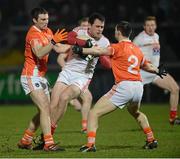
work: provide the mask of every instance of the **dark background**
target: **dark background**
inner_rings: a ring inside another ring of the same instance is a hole
[[[99,0],[95,1],[91,0],[23,0],[25,1],[17,0],[0,0],[0,83],[2,80],[2,74],[20,74],[24,59],[23,55],[24,53],[24,46],[26,33],[30,25],[32,24],[30,14],[31,9],[38,6],[44,7],[49,12],[50,18],[49,26],[54,31],[59,28],[66,28],[68,31],[77,25],[77,21],[82,17],[88,16],[94,12],[101,12],[106,18],[106,23],[104,33],[110,40],[112,42],[114,42],[114,28],[115,24],[122,20],[125,20],[131,22],[133,26],[133,30],[132,39],[144,28],[142,27],[144,18],[149,15],[156,16],[158,24],[157,32],[160,36],[161,52],[161,62],[164,62],[170,74],[175,78],[179,85],[180,82],[179,71],[180,65],[180,44],[179,46],[180,38],[180,0],[138,0],[134,1],[130,0],[113,0],[109,1]],[[93,95],[95,101],[103,94],[110,89],[113,83],[113,78],[110,70],[105,70],[98,64],[93,80],[90,86],[90,89]],[[167,102],[169,98],[169,93],[154,86],[146,86],[143,100],[146,102]],[[50,53],[49,68],[48,72],[53,72],[56,76],[60,70],[60,69],[56,61],[57,53]],[[14,101],[14,100],[3,99],[3,90],[0,97],[0,101],[7,103]],[[0,91],[1,89],[1,82],[0,84]]]

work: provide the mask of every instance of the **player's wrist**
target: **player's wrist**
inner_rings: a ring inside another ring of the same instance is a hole
[[[52,38],[51,43],[51,44],[56,45],[56,43]]]

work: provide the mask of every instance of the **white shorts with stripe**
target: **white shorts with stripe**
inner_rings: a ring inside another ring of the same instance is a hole
[[[49,89],[48,84],[49,86],[47,79],[43,77],[31,76],[26,76],[22,75],[20,79],[21,83],[22,86],[24,90],[26,95],[30,93],[31,91],[40,89],[44,90],[45,94],[49,95],[47,94],[49,94]]]
[[[107,96],[111,102],[116,106],[122,109],[128,102],[139,103],[140,103],[142,98],[143,92],[143,85],[141,81],[123,81],[113,86],[111,90],[105,94],[106,98]]]
[[[66,69],[62,70],[59,74],[57,81],[57,82],[61,82],[67,85],[75,85],[80,88],[81,91],[83,91],[88,88],[89,85],[91,80],[88,75],[82,73],[76,72],[69,70]]]

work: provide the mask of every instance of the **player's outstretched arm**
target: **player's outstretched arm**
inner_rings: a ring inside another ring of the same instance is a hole
[[[84,55],[82,54],[89,55],[98,55],[96,56],[105,55],[112,55],[113,51],[111,47],[104,48],[96,46],[95,46],[91,48],[83,48],[77,45],[74,45],[72,48],[73,53],[80,55]]]

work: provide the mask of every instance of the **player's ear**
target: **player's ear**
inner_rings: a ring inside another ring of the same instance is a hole
[[[118,32],[117,30],[118,36],[122,35],[121,31],[118,30]]]
[[[32,20],[33,20],[33,23],[37,23],[37,21],[34,17]]]

